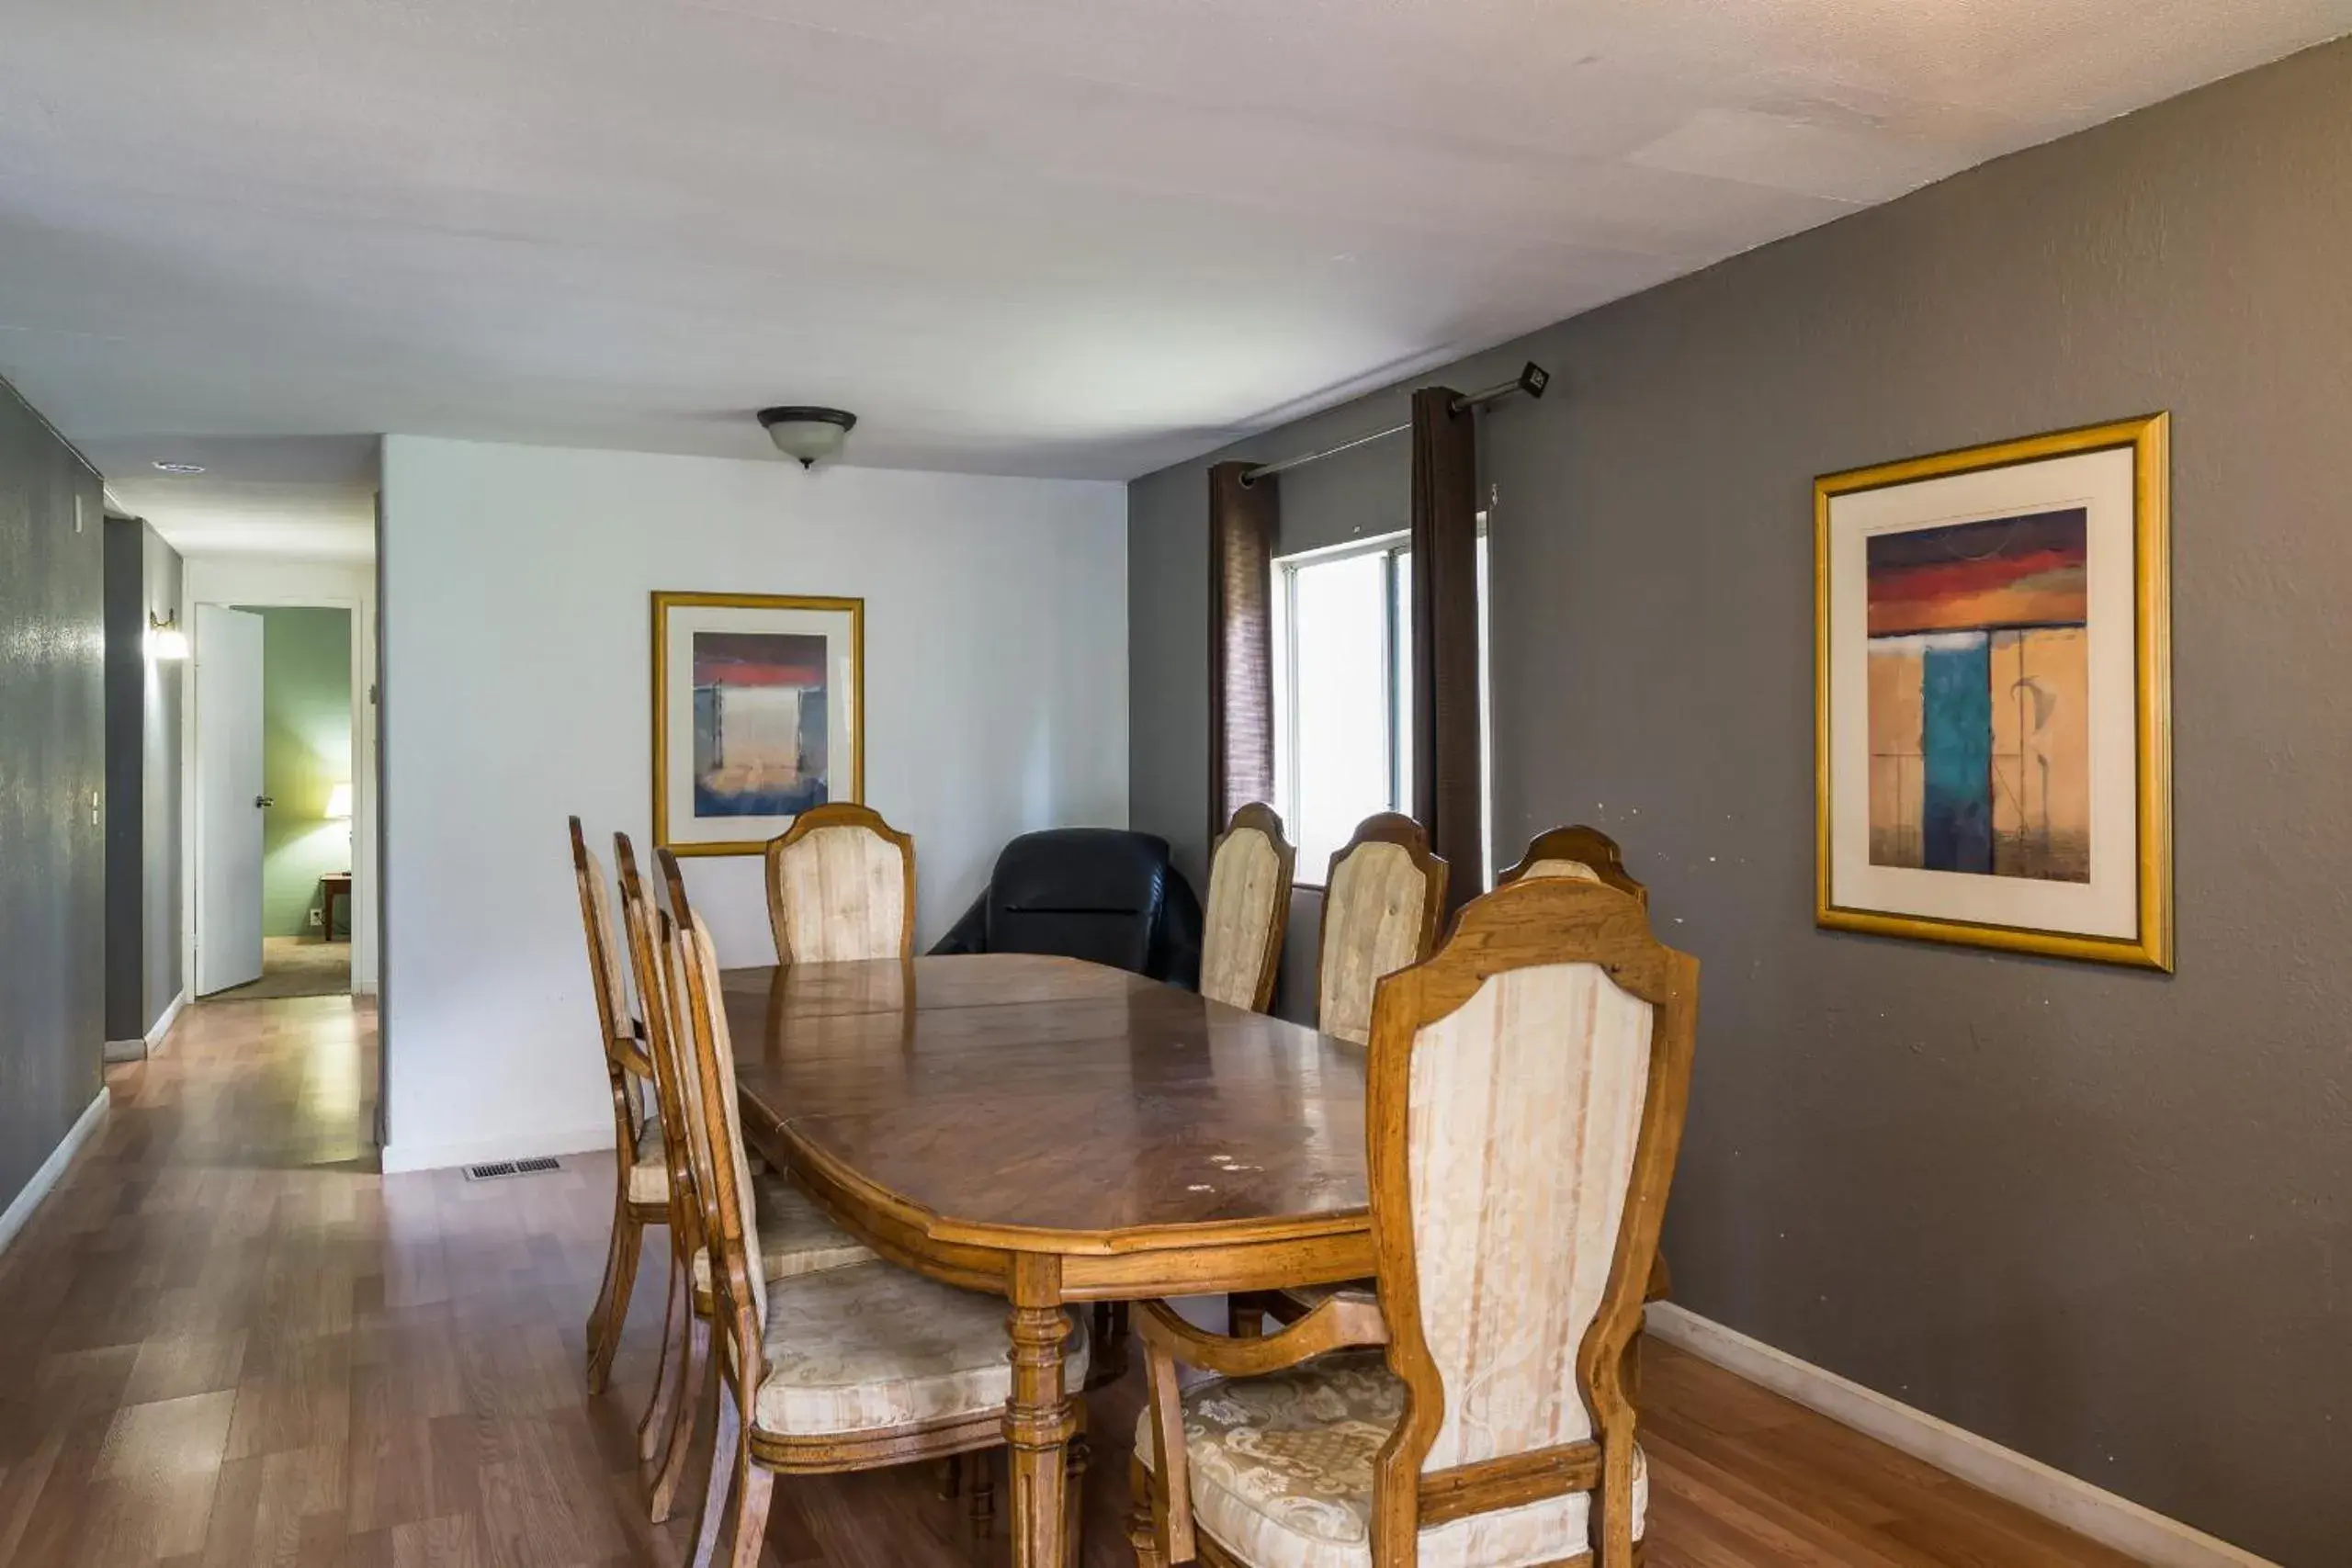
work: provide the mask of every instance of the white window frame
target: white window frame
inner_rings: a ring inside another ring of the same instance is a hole
[[[1273,651],[1274,806],[1295,832],[1300,820],[1296,792],[1297,713],[1295,595],[1300,569],[1370,554],[1387,557],[1386,633],[1383,649],[1390,696],[1390,809],[1410,813],[1410,715],[1405,710],[1406,681],[1409,672],[1398,652],[1409,643],[1409,606],[1399,602],[1397,573],[1410,570],[1410,530],[1400,530],[1275,558],[1271,566],[1270,602]],[[1494,766],[1491,570],[1487,512],[1476,514],[1482,839],[1479,873],[1481,889],[1492,887],[1495,870],[1493,792]],[[1300,865],[1294,885],[1319,889],[1327,867]]]
[[[1392,809],[1409,809],[1409,748],[1399,733],[1399,649],[1409,637],[1409,626],[1400,625],[1396,589],[1396,558],[1410,555],[1410,530],[1402,530],[1275,558],[1271,566],[1270,605],[1275,663],[1273,688],[1275,807],[1296,832],[1299,820],[1295,762],[1298,750],[1295,602],[1298,574],[1301,569],[1363,556],[1387,556],[1385,600],[1388,610],[1382,653],[1387,676],[1391,718],[1389,797]],[[1295,886],[1321,888],[1328,867],[1299,865],[1295,872]]]

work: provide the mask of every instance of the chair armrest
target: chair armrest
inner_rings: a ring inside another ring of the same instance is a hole
[[[1239,1338],[1208,1333],[1185,1321],[1162,1302],[1139,1303],[1135,1327],[1146,1346],[1148,1414],[1156,1462],[1152,1470],[1152,1527],[1161,1562],[1171,1567],[1193,1561],[1196,1553],[1176,1363],[1180,1361],[1228,1376],[1261,1374],[1296,1365],[1332,1349],[1387,1343],[1387,1328],[1376,1300],[1359,1294],[1330,1297],[1296,1323],[1271,1337]]]
[[[1377,1299],[1356,1292],[1330,1296],[1296,1322],[1272,1336],[1238,1337],[1210,1333],[1186,1322],[1162,1302],[1139,1303],[1136,1329],[1148,1347],[1189,1365],[1228,1376],[1249,1376],[1283,1370],[1335,1349],[1387,1344],[1387,1328]]]

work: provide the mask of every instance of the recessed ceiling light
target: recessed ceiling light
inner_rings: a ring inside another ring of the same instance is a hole
[[[158,472],[175,475],[197,475],[206,471],[204,466],[192,463],[156,460],[151,466]]]

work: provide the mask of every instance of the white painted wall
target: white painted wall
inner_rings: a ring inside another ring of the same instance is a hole
[[[377,712],[368,696],[376,679],[377,578],[373,563],[293,561],[243,555],[186,557],[179,625],[196,637],[196,604],[342,607],[351,612],[353,668],[352,983],[356,992],[375,992],[379,974],[379,900],[377,895]],[[183,972],[194,985],[196,944],[203,939],[196,919],[196,888],[204,852],[197,815],[198,758],[204,740],[204,720],[193,679],[187,682],[183,731],[184,953]]]
[[[868,802],[918,841],[920,942],[933,942],[980,890],[998,849],[1019,831],[1057,825],[1125,825],[1127,818],[1125,496],[1118,483],[1018,479],[463,443],[395,435],[384,442],[383,570],[388,902],[384,1038],[390,1066],[388,1172],[605,1146],[613,1132],[563,821],[578,813],[604,855],[616,829],[651,855],[650,596],[654,590],[822,593],[865,597]],[[758,860],[689,860],[686,874],[726,963],[771,960]]]

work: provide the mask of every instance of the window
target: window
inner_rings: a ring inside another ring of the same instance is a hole
[[[1321,884],[1331,860],[1364,818],[1383,810],[1411,810],[1411,556],[1408,536],[1401,533],[1274,559],[1272,604],[1276,807],[1297,842],[1296,875],[1302,882]],[[1483,776],[1490,777],[1486,539],[1483,513],[1477,544]]]

